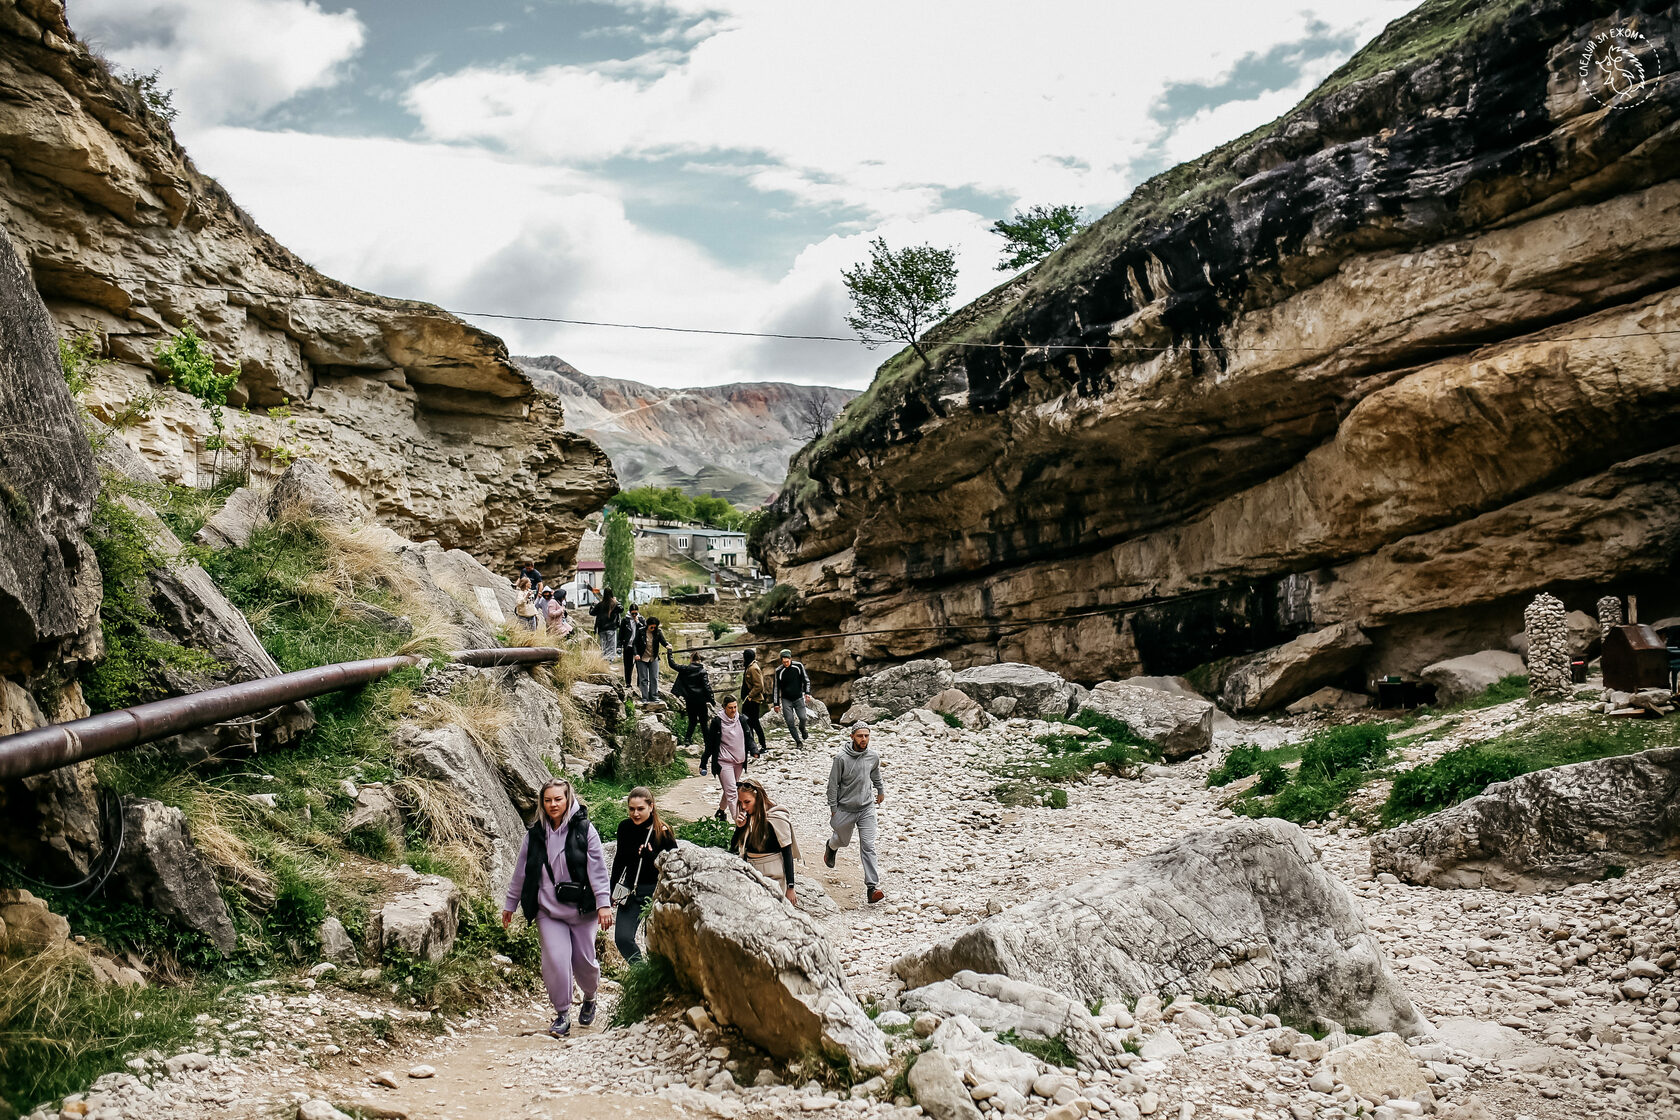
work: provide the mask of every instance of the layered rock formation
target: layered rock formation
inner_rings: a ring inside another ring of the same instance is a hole
[[[557,357],[514,357],[514,363],[540,387],[560,397],[569,428],[595,441],[607,452],[623,486],[675,486],[692,495],[718,494],[743,507],[764,505],[780,488],[792,456],[809,440],[812,411],[834,416],[859,394],[854,390],[782,383],[754,382],[678,389],[654,387],[620,379],[588,376]]]
[[[852,632],[800,652],[828,694],[858,671],[907,657],[941,656],[960,666],[1002,659],[1038,663],[1086,683],[1144,672],[1169,675],[1348,621],[1372,640],[1348,676],[1417,669],[1445,657],[1501,645],[1538,587],[1588,610],[1607,586],[1669,614],[1680,534],[1680,378],[1680,80],[1671,67],[1628,108],[1601,107],[1576,70],[1590,36],[1627,23],[1673,59],[1675,5],[1627,9],[1575,0],[1480,4],[1428,3],[1401,19],[1281,120],[1154,180],[1040,266],[960,312],[930,335],[931,370],[907,352],[891,360],[831,433],[795,458],[770,547],[777,574],[801,593],[792,616],[766,632]]]
[[[83,400],[101,420],[123,420],[124,437],[167,479],[194,484],[229,463],[259,471],[305,445],[378,520],[413,538],[435,538],[502,568],[519,559],[570,559],[582,530],[581,516],[598,509],[616,487],[608,459],[589,439],[563,430],[561,409],[512,365],[501,340],[428,305],[370,295],[323,277],[258,228],[215,182],[197,171],[161,117],[73,36],[59,0],[29,0],[4,7],[0,41],[0,216],[64,336],[93,334],[112,363],[101,371]],[[169,386],[154,353],[156,346],[189,325],[206,341],[220,370],[240,373],[228,400],[251,415],[226,415],[239,446],[216,459],[209,415],[196,400]],[[150,394],[160,394],[142,418],[124,414]],[[266,413],[289,402],[295,424]]]

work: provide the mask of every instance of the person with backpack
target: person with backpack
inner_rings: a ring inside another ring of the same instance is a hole
[[[710,719],[706,729],[706,754],[714,758],[721,789],[719,805],[715,815],[718,820],[733,821],[738,813],[738,785],[744,773],[747,756],[747,732],[744,722],[740,717],[735,697],[727,695],[723,700],[721,714]]]
[[[876,860],[877,808],[885,799],[878,754],[869,748],[870,728],[862,721],[852,725],[849,744],[834,756],[827,786],[827,799],[831,812],[832,835],[825,844],[824,863],[829,868],[834,868],[838,849],[849,847],[854,827],[858,835],[866,899],[871,905],[882,901],[884,894],[879,888],[879,871]]]
[[[515,585],[516,601],[514,612],[520,624],[528,630],[535,631],[538,624],[538,612],[535,593],[531,579],[522,576]]]
[[[637,648],[637,679],[641,698],[646,704],[659,701],[658,688],[659,659],[661,647],[669,652],[673,647],[663,633],[660,618],[650,616],[641,633]]]
[[[595,928],[610,929],[615,921],[602,840],[569,783],[556,778],[544,784],[540,792],[541,812],[527,833],[516,858],[502,913],[502,926],[506,931],[517,909],[538,928],[544,984],[557,1015],[548,1032],[556,1038],[569,1035],[574,979],[584,995],[577,1022],[587,1027],[595,1020],[600,972],[595,950]]]
[[[743,653],[742,706],[742,718],[748,730],[748,750],[751,758],[757,758],[768,748],[760,717],[765,704],[770,698],[762,667],[756,663],[756,649],[748,648]],[[754,735],[757,741],[756,748],[753,743]]]
[[[609,662],[616,656],[619,630],[622,620],[622,612],[618,601],[613,591],[607,587],[599,601],[590,607],[590,611],[595,620],[594,629],[603,655]]]
[[[698,650],[691,652],[688,665],[679,666],[675,661],[673,652],[668,648],[666,654],[667,662],[676,673],[676,679],[672,687],[673,694],[685,701],[687,726],[681,741],[684,746],[691,745],[696,729],[704,730],[708,707],[714,697],[707,670]],[[703,754],[700,769],[701,776],[707,773],[707,757]]]
[[[618,636],[620,648],[622,652],[624,677],[626,686],[632,686],[636,662],[636,649],[646,622],[640,614],[638,605],[632,602],[620,624]]]
[[[742,780],[738,790],[738,813],[734,819],[735,828],[730,847],[763,876],[775,883],[790,904],[797,905],[793,865],[799,854],[791,818],[786,809],[773,804],[761,782],[751,777]]]
[[[782,649],[779,656],[779,665],[772,674],[774,710],[781,714],[795,745],[801,747],[808,738],[806,704],[810,699],[810,678],[803,664],[794,660],[790,650]]]
[[[628,963],[641,957],[635,934],[658,881],[657,857],[663,852],[675,849],[677,845],[673,832],[660,816],[652,793],[648,788],[637,786],[626,797],[627,818],[619,823],[610,880],[612,900],[617,909],[613,936],[619,952]]]

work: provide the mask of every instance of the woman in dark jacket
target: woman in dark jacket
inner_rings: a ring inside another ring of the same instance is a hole
[[[675,662],[673,650],[666,649],[666,661],[676,673],[676,679],[672,687],[673,694],[684,700],[686,706],[687,728],[682,738],[682,745],[691,745],[696,728],[704,729],[708,706],[714,697],[706,668],[698,651],[691,652],[689,665],[680,666]],[[707,758],[702,756],[700,771],[703,776],[707,773]]]
[[[652,791],[645,787],[634,787],[626,797],[627,818],[618,825],[616,847],[610,878],[613,899],[617,905],[617,918],[614,930],[615,943],[626,962],[632,962],[641,956],[636,940],[636,932],[643,913],[658,882],[657,856],[676,847],[676,840],[672,831],[659,815]]]
[[[756,649],[749,648],[744,651],[743,660],[744,669],[742,687],[743,700],[741,710],[741,719],[748,731],[747,744],[750,757],[756,758],[767,749],[766,735],[759,718],[769,698],[769,691],[762,669],[756,662]],[[754,735],[758,745],[753,747]]]

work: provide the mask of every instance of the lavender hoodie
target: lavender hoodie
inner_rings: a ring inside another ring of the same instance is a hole
[[[732,720],[720,714],[719,718],[720,730],[720,750],[719,757],[721,761],[731,763],[745,763],[747,756],[744,728],[739,716]]]
[[[571,881],[565,857],[565,837],[577,804],[575,797],[557,829],[544,819],[547,861],[552,878],[542,884],[538,892],[539,915],[575,924],[596,921],[595,912],[580,912],[576,906],[561,904],[555,896],[554,883]],[[588,827],[587,868],[588,881],[596,896],[599,908],[611,906],[608,871],[599,834],[592,823]],[[527,832],[514,864],[514,873],[507,892],[504,910],[519,913],[530,837]]]

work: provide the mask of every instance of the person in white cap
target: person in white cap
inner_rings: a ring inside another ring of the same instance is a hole
[[[884,800],[885,793],[878,754],[869,748],[870,728],[861,721],[851,726],[849,743],[834,756],[827,786],[827,798],[831,811],[832,833],[825,846],[824,863],[833,869],[838,849],[849,847],[854,827],[857,831],[867,903],[879,903],[885,897],[879,886],[880,879],[875,848],[877,833],[877,808]]]

